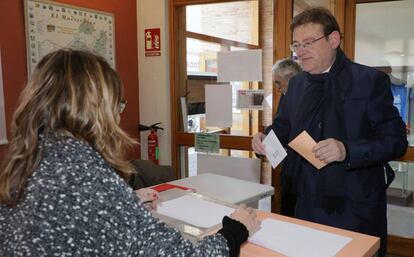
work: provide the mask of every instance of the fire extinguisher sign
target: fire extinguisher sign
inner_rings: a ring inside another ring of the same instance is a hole
[[[145,56],[160,56],[161,54],[161,43],[160,32],[160,28],[153,28],[149,29],[145,29]]]

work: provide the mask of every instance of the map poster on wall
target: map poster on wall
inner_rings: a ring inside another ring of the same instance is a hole
[[[28,55],[28,65],[29,75],[33,71],[37,63],[48,53],[61,48],[71,48],[75,49],[88,50],[98,54],[105,58],[112,67],[115,68],[114,21],[114,17],[112,14],[48,1],[40,0],[25,0],[25,12],[26,32]]]

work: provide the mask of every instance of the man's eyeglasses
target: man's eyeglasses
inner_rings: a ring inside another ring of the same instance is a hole
[[[119,112],[122,113],[125,109],[127,104],[127,100],[121,100],[119,104]]]
[[[300,47],[304,49],[311,47],[313,44],[322,39],[330,35],[332,33],[328,33],[328,34],[322,36],[316,39],[309,41],[308,41],[301,43],[296,42],[290,45],[290,48],[292,52],[297,52],[298,48],[300,48]]]

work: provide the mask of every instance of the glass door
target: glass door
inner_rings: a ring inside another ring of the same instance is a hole
[[[356,1],[361,3],[356,4],[355,47],[355,61],[378,69],[388,74],[391,82],[391,88],[394,98],[394,104],[406,124],[407,138],[411,147],[414,143],[414,133],[412,129],[414,124],[414,102],[413,98],[414,74],[414,29],[413,25],[414,19],[412,12],[414,8],[414,1],[410,0],[402,1],[377,1],[373,3],[362,3],[365,1]],[[387,190],[388,205],[387,209],[389,241],[388,252],[405,256],[413,252],[414,246],[414,202],[413,198],[414,184],[414,164],[407,162],[391,162],[397,177]],[[403,160],[412,161],[409,150]]]
[[[236,101],[240,90],[264,90],[264,98],[272,93],[271,74],[271,69],[273,61],[273,0],[250,0],[248,1],[206,1],[202,4],[198,4],[194,1],[172,1],[172,60],[171,67],[172,83],[173,163],[179,178],[197,174],[200,166],[202,156],[194,150],[194,144],[195,133],[203,133],[218,134],[220,139],[220,151],[213,156],[221,157],[244,158],[239,160],[249,159],[260,164],[256,176],[260,182],[262,173],[260,163],[251,151],[251,136],[261,130],[264,119],[269,125],[272,119],[272,104],[263,100],[263,108],[259,110],[238,108]],[[225,83],[231,90],[231,113],[232,119],[231,126],[209,126],[206,122],[206,85],[224,84],[217,81],[217,52],[223,52],[253,50],[262,50],[262,81],[258,82],[240,81]]]

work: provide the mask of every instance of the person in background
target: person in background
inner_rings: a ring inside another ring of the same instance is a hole
[[[272,70],[272,74],[273,84],[279,92],[283,95],[285,95],[288,89],[288,85],[289,81],[293,76],[302,71],[302,69],[298,63],[291,59],[287,58],[279,60],[273,65]]]
[[[280,93],[282,94],[279,103],[281,103],[288,89],[288,84],[290,79],[303,70],[298,63],[293,60],[288,58],[278,60],[273,66],[272,69],[272,74],[273,84]],[[265,129],[264,133],[260,132],[256,133],[253,137],[252,142],[252,147],[253,149],[259,157],[263,156],[265,151],[262,141],[272,128],[272,125]],[[282,194],[281,199],[281,214],[283,215],[292,217],[294,215],[295,199],[291,197],[287,194]]]
[[[284,161],[281,176],[282,192],[296,199],[294,214],[297,218],[380,237],[381,241],[379,256],[386,256],[387,223],[386,212],[386,189],[393,179],[395,174],[387,162],[402,156],[406,152],[407,142],[404,124],[393,104],[393,98],[390,88],[390,79],[386,74],[373,68],[352,62],[348,59],[340,48],[341,38],[340,29],[336,20],[329,10],[319,7],[306,10],[294,17],[290,26],[293,36],[291,50],[295,52],[304,71],[290,80],[288,89],[272,127],[283,146],[288,147],[288,143],[305,130],[317,142],[312,150],[315,157],[327,165],[319,170],[292,149],[287,147],[288,155]],[[263,148],[255,146],[254,151],[263,155]]]
[[[13,133],[8,155],[0,174],[0,256],[207,256],[237,256],[241,245],[259,225],[253,210],[242,205],[228,217],[223,217],[223,227],[216,234],[206,237],[195,245],[183,238],[180,233],[154,217],[143,205],[143,201],[155,201],[159,195],[152,189],[140,190],[135,194],[126,182],[133,169],[124,157],[126,149],[136,143],[119,127],[120,113],[124,107],[123,90],[119,76],[102,57],[83,51],[64,49],[47,54],[39,63],[22,94],[19,105],[14,115],[12,129]]]

